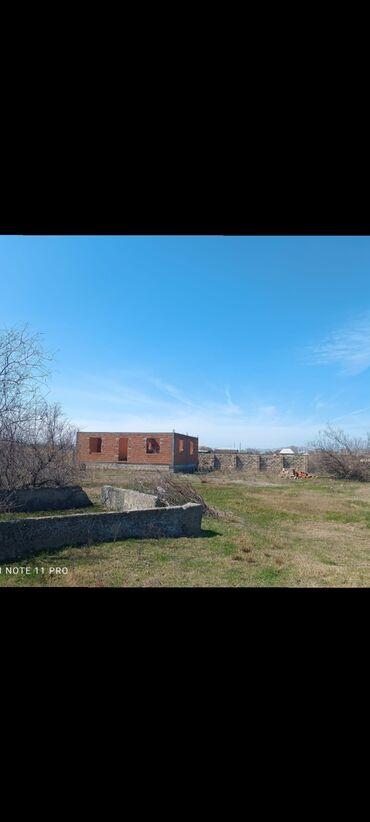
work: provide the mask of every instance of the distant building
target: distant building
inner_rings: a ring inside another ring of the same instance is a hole
[[[284,455],[293,455],[296,453],[290,448],[284,448],[279,451],[279,454]]]
[[[145,433],[77,432],[77,449],[79,463],[88,466],[107,468],[115,468],[120,467],[170,470],[172,472],[191,472],[198,469],[198,438],[173,432],[169,433]]]

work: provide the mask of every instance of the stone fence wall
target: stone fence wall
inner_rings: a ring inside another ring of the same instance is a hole
[[[189,503],[182,506],[115,512],[65,515],[33,518],[31,517],[12,520],[0,520],[0,562],[14,560],[36,554],[40,551],[61,549],[70,546],[86,545],[135,538],[147,539],[165,537],[197,536],[201,531],[202,505]]]
[[[232,453],[229,454],[224,452],[220,453],[214,452],[214,468],[232,469],[236,467],[236,454]]]
[[[260,456],[252,454],[245,454],[241,453],[236,456],[236,463],[235,468],[246,471],[250,473],[254,473],[260,470]]]
[[[199,453],[199,471],[208,471],[217,469],[230,470],[241,470],[251,473],[265,472],[279,474],[283,468],[292,469],[309,472],[308,464],[309,456],[300,454],[289,455],[263,454],[249,454],[241,452],[236,452],[216,451],[213,452]]]
[[[199,462],[198,469],[204,471],[213,470],[215,467],[215,456],[214,452],[209,452],[199,453],[198,451],[198,458]]]
[[[93,504],[81,487],[77,486],[43,487],[38,487],[26,489],[20,489],[12,491],[0,491],[0,510],[7,510],[17,512],[34,512],[39,511],[62,510],[87,507]]]

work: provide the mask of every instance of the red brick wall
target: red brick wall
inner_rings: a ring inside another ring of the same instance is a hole
[[[128,456],[127,463],[136,464],[172,464],[172,434],[163,434],[148,433],[144,434],[137,434],[129,437],[128,448]],[[146,442],[147,438],[154,438],[160,442],[160,452],[156,454],[146,454]]]
[[[101,432],[78,432],[77,437],[77,444],[78,460],[81,462],[114,462],[118,461],[118,442],[119,434],[105,434]],[[101,453],[89,453],[89,437],[102,437],[102,446]]]
[[[175,455],[174,464],[177,465],[181,464],[183,465],[187,465],[195,463],[198,463],[198,439],[195,437],[174,433],[175,443]],[[179,451],[179,444],[180,440],[183,440],[184,450],[181,454]],[[192,441],[194,445],[193,452],[190,456],[190,441]]]
[[[119,450],[119,437],[128,437],[128,447],[127,464],[165,464],[172,465],[172,443],[173,433],[137,433],[117,432],[113,433],[95,432],[78,432],[77,439],[78,460],[81,462],[118,462]],[[146,439],[150,437],[159,440],[160,446],[160,452],[157,454],[146,454]],[[101,453],[89,453],[89,437],[102,437],[102,443]]]

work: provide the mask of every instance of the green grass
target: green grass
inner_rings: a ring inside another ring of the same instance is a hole
[[[229,519],[203,519],[201,536],[194,538],[131,540],[42,553],[27,560],[1,565],[0,586],[147,587],[370,587],[370,484],[328,480],[312,481],[277,481],[268,486],[237,474],[235,478],[215,473],[204,482],[196,475],[190,480],[209,504],[231,514]],[[30,568],[29,574],[5,574],[6,567],[11,569]],[[50,572],[51,568],[67,568],[66,574]],[[93,509],[82,509],[82,512],[102,510],[98,503]],[[99,490],[96,486],[92,498],[98,500]],[[130,478],[125,475],[125,486],[129,486]],[[52,515],[67,512],[43,512]],[[84,488],[90,494],[91,488]]]
[[[273,567],[268,567],[263,569],[259,572],[258,577],[261,581],[270,584],[276,583],[278,580],[281,581],[281,571]]]
[[[357,513],[345,512],[337,512],[333,511],[325,515],[325,521],[331,521],[345,523],[352,523],[359,522],[366,517],[366,514],[362,514],[362,516]]]

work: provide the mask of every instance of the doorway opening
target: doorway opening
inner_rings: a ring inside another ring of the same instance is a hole
[[[127,461],[128,449],[128,439],[129,438],[125,437],[123,438],[119,438],[119,461]]]

